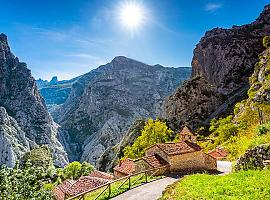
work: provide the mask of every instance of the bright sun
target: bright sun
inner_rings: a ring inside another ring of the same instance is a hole
[[[122,25],[123,26],[129,30],[132,31],[134,31],[140,27],[143,23],[146,17],[145,9],[141,4],[133,2],[125,2],[120,6],[119,15],[120,20]]]

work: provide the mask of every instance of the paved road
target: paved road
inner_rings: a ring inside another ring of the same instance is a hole
[[[170,185],[179,179],[180,178],[176,176],[174,177],[168,177],[148,183],[138,187],[132,189],[112,199],[113,200],[155,200],[161,197],[162,193],[168,185]],[[224,172],[221,175],[227,174],[231,172],[232,168],[232,164],[231,162],[223,161],[218,161],[217,164],[217,168],[220,172]]]
[[[112,199],[115,200],[155,200],[162,196],[162,191],[164,191],[167,186],[173,183],[179,179],[171,177],[165,177],[167,178],[160,179],[143,185],[132,189]]]
[[[223,173],[219,175],[223,175],[228,174],[232,172],[232,162],[226,161],[217,161],[217,167],[218,171],[222,172]]]

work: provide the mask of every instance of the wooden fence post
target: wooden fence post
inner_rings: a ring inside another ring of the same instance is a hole
[[[131,187],[131,177],[129,175],[129,191]]]
[[[145,172],[146,182],[147,183],[148,182],[147,177],[147,172]]]
[[[108,197],[110,198],[111,194],[111,183],[109,183],[109,193]]]

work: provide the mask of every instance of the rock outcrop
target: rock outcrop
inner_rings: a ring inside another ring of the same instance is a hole
[[[246,93],[249,87],[249,83],[248,79],[254,71],[254,66],[258,59],[258,55],[263,52],[262,39],[265,36],[270,34],[270,4],[264,8],[258,19],[254,22],[250,24],[241,26],[234,26],[230,29],[216,28],[207,32],[197,45],[194,51],[194,56],[192,62],[192,79],[188,81],[172,95],[168,97],[164,105],[163,117],[172,123],[180,125],[187,122],[192,128],[198,128],[200,125],[207,124],[210,119],[221,115],[226,112],[230,112],[230,108],[237,102],[247,97]],[[192,85],[193,79],[198,76],[202,77],[206,82],[203,84],[199,84],[191,90],[188,90],[189,85]],[[210,84],[214,91],[215,95],[208,94],[208,99],[205,98],[205,94],[197,91],[209,90]],[[178,98],[185,92],[186,97]],[[195,108],[193,102],[198,102]],[[215,98],[218,96],[222,96],[222,98]],[[202,103],[203,99],[208,101]],[[194,96],[194,93],[199,94]],[[193,119],[199,119],[194,121]]]
[[[37,145],[46,144],[52,148],[54,155],[56,164],[61,166],[66,164],[68,159],[63,147],[58,139],[59,134],[58,125],[54,123],[48,112],[45,104],[38,91],[35,81],[25,63],[19,62],[19,59],[14,56],[11,52],[7,41],[7,37],[2,33],[0,36],[0,145],[0,164],[5,164],[9,166],[13,166],[16,160],[20,158],[23,153],[33,148]]]
[[[114,58],[113,61],[94,70],[84,75],[73,84],[70,94],[66,102],[58,109],[52,113],[57,122],[68,132],[67,139],[69,144],[68,148],[70,149],[69,153],[71,160],[75,160],[88,161],[97,166],[103,153],[120,141],[132,123],[137,119],[144,117],[156,117],[160,111],[164,98],[170,94],[184,80],[190,76],[190,68],[168,68],[158,65],[150,66],[137,61],[122,56]]]
[[[246,170],[261,169],[265,167],[270,164],[269,162],[270,158],[270,144],[264,144],[251,149],[247,150],[245,154],[240,157],[236,162],[235,169],[238,170]]]

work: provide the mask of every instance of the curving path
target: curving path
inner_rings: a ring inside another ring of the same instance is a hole
[[[111,199],[113,200],[155,200],[162,196],[162,193],[168,185],[170,185],[180,179],[180,177],[176,175],[175,177],[168,177],[151,182],[134,188],[114,198]],[[217,164],[217,169],[223,173],[219,175],[224,175],[230,173],[232,170],[232,163],[227,161],[218,161]]]
[[[165,177],[167,178],[160,179],[143,185],[138,187],[136,187],[112,199],[115,200],[154,200],[162,196],[162,191],[164,191],[167,186],[173,183],[179,179],[177,178],[169,177]]]

